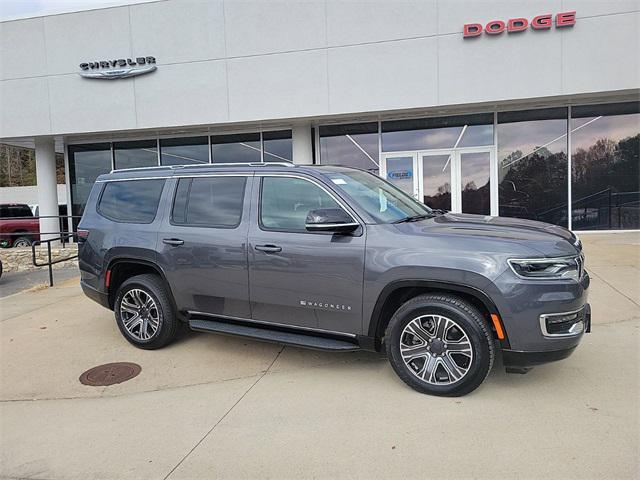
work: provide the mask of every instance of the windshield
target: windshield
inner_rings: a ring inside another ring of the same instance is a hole
[[[362,171],[352,170],[338,172],[332,172],[327,175],[337,188],[343,191],[379,223],[390,223],[417,216],[433,216],[432,210],[374,174]]]

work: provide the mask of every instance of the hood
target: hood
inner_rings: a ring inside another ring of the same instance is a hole
[[[496,217],[479,215],[446,213],[437,217],[414,222],[397,224],[406,233],[421,235],[449,235],[457,237],[466,236],[471,243],[473,238],[493,241],[515,243],[532,250],[538,255],[550,257],[555,256],[574,255],[582,249],[581,243],[573,233],[566,229],[558,226],[536,221],[504,217]],[[472,249],[472,243],[468,245]]]

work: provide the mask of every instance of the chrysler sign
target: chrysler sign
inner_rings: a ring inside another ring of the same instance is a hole
[[[555,15],[549,14],[538,15],[529,21],[527,18],[512,18],[507,21],[497,20],[493,20],[484,25],[477,23],[464,24],[463,33],[464,38],[470,38],[480,36],[483,32],[489,35],[498,35],[504,32],[511,33],[521,32],[530,28],[534,30],[548,30],[555,26],[555,28],[570,27],[576,24],[576,11],[559,13]]]
[[[144,57],[138,57],[134,59],[128,58],[124,59],[106,60],[81,63],[79,66],[82,71],[78,74],[83,77],[94,79],[116,79],[127,78],[149,73],[156,70],[156,61],[155,57],[149,56]]]

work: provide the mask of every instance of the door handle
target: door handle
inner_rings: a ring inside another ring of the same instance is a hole
[[[268,244],[266,245],[258,245],[254,246],[255,250],[261,251],[267,253],[277,253],[282,251],[282,247],[281,247],[274,245]]]
[[[165,244],[175,246],[180,246],[184,244],[184,240],[179,239],[175,238],[166,238],[161,241]]]

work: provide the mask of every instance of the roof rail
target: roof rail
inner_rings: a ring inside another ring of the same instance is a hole
[[[109,173],[113,173],[129,171],[152,170],[173,170],[186,168],[203,167],[211,168],[212,167],[247,166],[261,167],[266,166],[283,166],[292,167],[296,165],[291,162],[230,162],[226,163],[213,163],[191,164],[164,166],[137,167],[118,169],[114,169]]]

